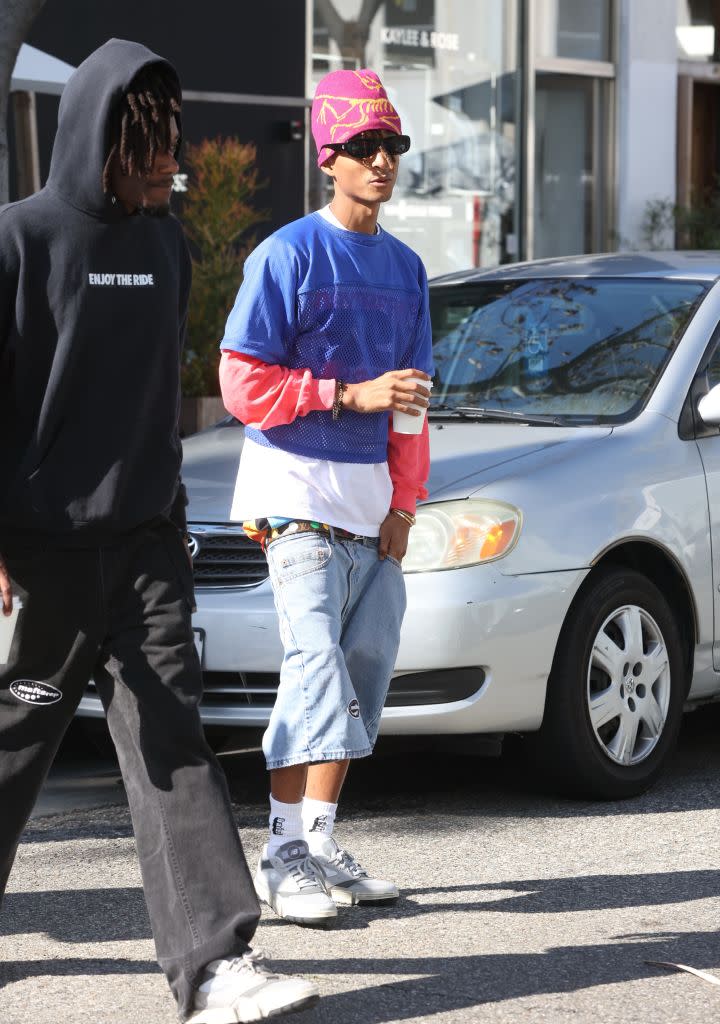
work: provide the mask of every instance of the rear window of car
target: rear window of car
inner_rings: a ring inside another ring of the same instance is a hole
[[[558,278],[550,279],[489,281],[431,287],[431,313],[436,374],[432,405],[436,410],[467,406],[500,409],[516,413],[549,415],[579,422],[621,422],[634,417],[643,406],[664,369],[687,324],[710,286],[704,282],[657,279]]]

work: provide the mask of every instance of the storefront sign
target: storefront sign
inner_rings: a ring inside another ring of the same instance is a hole
[[[459,51],[459,35],[455,33],[440,32],[410,27],[392,27],[386,26],[382,28],[381,37],[383,45],[438,50]]]

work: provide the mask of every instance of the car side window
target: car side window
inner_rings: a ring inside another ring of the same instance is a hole
[[[718,384],[720,384],[720,344],[716,346],[707,367],[707,379],[709,388],[712,388]]]

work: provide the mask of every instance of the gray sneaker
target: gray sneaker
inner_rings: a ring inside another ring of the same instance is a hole
[[[285,977],[274,973],[260,951],[250,951],[240,957],[216,960],[208,964],[202,981],[195,995],[194,1011],[185,1024],[231,1024],[261,1021],[280,1014],[308,1009],[316,1004],[319,998],[319,990],[316,984],[305,979]]]
[[[371,878],[350,853],[340,848],[333,838],[327,837],[319,849],[313,852],[312,857],[326,890],[336,904],[387,904],[395,902],[399,896],[398,888],[393,882]]]
[[[337,916],[337,908],[327,892],[317,873],[317,868],[304,841],[291,841],[280,847],[274,855],[269,856],[265,847],[259,861],[254,881],[257,896],[266,903],[283,919],[307,926],[327,927],[333,924]]]

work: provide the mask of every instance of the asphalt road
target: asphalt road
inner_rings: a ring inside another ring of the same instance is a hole
[[[719,890],[720,708],[699,710],[687,719],[678,753],[665,780],[651,793],[632,802],[599,804],[568,802],[532,792],[507,762],[425,753],[380,752],[371,762],[356,765],[348,784],[339,836],[369,868],[396,879],[404,894],[393,909],[344,909],[333,931],[302,930],[265,912],[257,938],[282,970],[316,977],[324,997],[315,1010],[289,1018],[300,1024],[384,1024],[388,1022],[457,1022],[642,1024],[720,1021],[720,988],[692,975],[652,966],[647,961],[676,961],[720,976]],[[0,1023],[171,1024],[177,1018],[162,975],[156,967],[127,812],[113,767],[68,753],[56,771],[21,844],[0,921]],[[254,861],[264,840],[266,781],[257,755],[225,759],[248,856]]]

